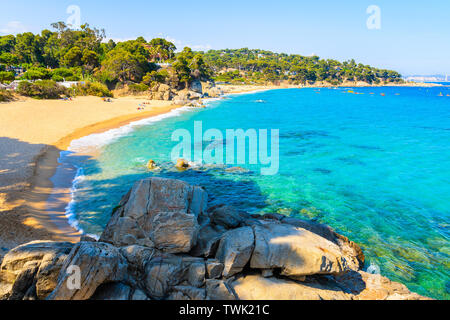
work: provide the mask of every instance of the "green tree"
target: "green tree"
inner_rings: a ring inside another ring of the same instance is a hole
[[[71,48],[64,56],[61,62],[63,66],[69,67],[82,66],[83,64],[82,57],[83,59],[83,53],[79,47],[75,46],[76,47]]]
[[[15,76],[14,72],[12,72],[0,71],[0,83],[3,83],[10,82],[15,80]]]

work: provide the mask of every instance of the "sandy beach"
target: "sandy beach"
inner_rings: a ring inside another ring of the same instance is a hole
[[[57,200],[53,208],[47,206],[47,200],[50,194],[56,195],[50,179],[54,174],[58,165],[58,159],[61,151],[66,150],[72,140],[91,134],[122,126],[131,122],[165,113],[179,107],[167,101],[150,101],[142,97],[127,97],[114,99],[110,102],[104,102],[98,97],[79,97],[71,101],[23,99],[13,102],[0,105],[0,257],[10,249],[25,242],[44,239],[78,241],[79,235],[67,222],[66,218],[61,210],[61,206],[69,201],[69,189],[56,190]],[[144,110],[137,110],[139,105],[144,106]]]

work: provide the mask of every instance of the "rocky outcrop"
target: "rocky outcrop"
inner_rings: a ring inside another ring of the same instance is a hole
[[[13,300],[28,299],[32,300],[37,299],[45,299],[56,287],[59,273],[73,246],[73,244],[65,242],[61,243],[48,241],[36,241],[25,245],[20,246],[10,251],[3,259],[0,269],[0,299],[9,299]]]
[[[156,85],[152,87],[150,92],[149,95],[149,99],[152,100],[160,100],[169,101],[173,99],[176,94],[174,90],[168,85],[164,84],[156,84]]]
[[[58,284],[48,298],[51,300],[86,300],[92,297],[95,292],[100,285],[110,282],[126,280],[127,263],[116,247],[105,243],[81,242],[74,247],[65,261],[58,278]]]
[[[196,243],[199,229],[198,216],[206,212],[207,200],[207,194],[202,188],[189,186],[186,182],[154,178],[140,181],[135,184],[128,198],[123,199],[120,207],[114,214],[99,241],[107,242],[119,247],[136,244],[158,249],[170,253],[188,253]]]
[[[151,178],[137,182],[115,210],[99,241],[87,237],[77,244],[46,242],[34,242],[14,249],[5,256],[0,269],[0,299],[99,300],[198,300],[275,299],[320,300],[424,299],[406,288],[383,277],[362,271],[364,256],[360,248],[346,238],[335,233],[331,228],[309,221],[289,218],[276,214],[254,216],[227,206],[218,206],[207,209],[207,193],[202,189],[177,180]]]
[[[341,275],[349,271],[346,259],[337,245],[307,230],[290,225],[274,223],[264,223],[260,225],[254,225],[255,240],[255,249],[252,256],[250,266],[253,269],[279,269],[281,275],[296,278],[312,275],[325,274]]]

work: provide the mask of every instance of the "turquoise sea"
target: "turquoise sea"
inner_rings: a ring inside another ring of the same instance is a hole
[[[229,96],[224,100],[210,101],[206,109],[185,109],[168,116],[75,141],[70,152],[63,153],[62,160],[78,167],[78,175],[73,186],[73,200],[68,209],[72,222],[78,221],[79,227],[89,234],[100,234],[111,214],[112,210],[136,180],[154,175],[181,179],[205,187],[211,196],[211,203],[228,203],[256,213],[278,212],[288,215],[313,219],[331,226],[362,246],[368,261],[366,266],[377,265],[383,275],[408,286],[410,290],[438,299],[450,299],[450,87],[429,88],[407,87],[383,87],[379,88],[281,89],[249,94]],[[280,172],[273,176],[261,176],[258,165],[240,165],[249,171],[230,172],[221,167],[202,167],[184,172],[173,170],[170,160],[171,149],[178,143],[171,141],[172,131],[181,128],[193,131],[193,121],[203,121],[203,129],[273,129],[280,129]],[[155,160],[162,168],[161,172],[151,173],[144,167],[149,159]],[[96,147],[95,158],[79,154],[87,148]]]

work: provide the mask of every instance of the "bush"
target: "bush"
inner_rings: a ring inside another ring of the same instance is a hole
[[[135,94],[141,93],[149,90],[149,86],[143,83],[139,84],[131,84],[128,86],[129,90],[130,93]]]
[[[163,69],[164,70],[157,71],[153,71],[146,74],[143,78],[143,83],[152,87],[158,83],[164,83],[168,80],[170,76],[167,70]]]
[[[13,100],[13,96],[11,92],[3,89],[0,89],[0,102],[7,102]]]
[[[81,79],[81,69],[77,68],[57,68],[59,69],[54,69],[52,72],[52,80],[59,82],[61,82],[65,80],[68,81],[80,81]]]
[[[79,84],[75,87],[75,91],[76,95],[87,96],[109,97],[113,97],[113,94],[108,90],[107,86],[101,83],[97,82],[90,82],[88,81],[83,84]]]
[[[53,73],[49,70],[45,68],[39,67],[33,67],[29,69],[25,73],[23,77],[24,79],[29,80],[47,80],[51,79],[51,74]]]
[[[51,80],[41,80],[33,83],[25,81],[20,83],[18,89],[18,93],[22,95],[38,99],[59,99],[63,95],[67,95],[69,91],[65,87],[58,85],[55,81]]]
[[[15,76],[14,72],[12,72],[0,71],[0,83],[3,83],[10,82],[15,80]]]

